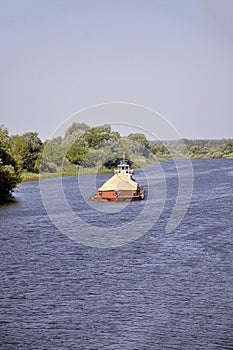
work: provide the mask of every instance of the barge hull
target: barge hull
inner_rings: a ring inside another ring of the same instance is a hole
[[[116,191],[109,192],[111,193],[107,192],[103,193],[104,192],[96,192],[96,193],[92,198],[92,200],[97,201],[119,202],[126,201],[130,201],[143,200],[144,198],[144,192],[142,188],[140,188],[140,191],[136,194],[129,193],[127,194],[125,193],[124,195],[123,193],[119,194],[118,195]]]
[[[107,198],[99,196],[94,196],[93,195],[92,200],[97,201],[114,202],[131,201],[135,201],[144,199],[143,196],[124,197],[117,197]]]

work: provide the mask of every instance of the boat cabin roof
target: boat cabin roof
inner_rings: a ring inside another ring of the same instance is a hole
[[[129,168],[129,164],[126,162],[120,162],[118,165],[118,167],[122,167],[120,168],[125,167]]]

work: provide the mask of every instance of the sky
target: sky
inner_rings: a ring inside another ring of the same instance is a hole
[[[233,0],[227,0],[69,0],[20,0],[0,0],[1,7],[0,18],[0,124],[4,124],[11,134],[21,134],[28,131],[37,131],[43,140],[50,137],[62,122],[81,110],[97,104],[113,102],[124,102],[142,105],[157,111],[169,121],[176,129],[181,137],[196,139],[205,138],[233,138]],[[102,124],[102,116],[95,115],[92,120],[81,116],[80,120],[92,125]],[[156,129],[156,118],[150,117],[145,120],[146,130]]]

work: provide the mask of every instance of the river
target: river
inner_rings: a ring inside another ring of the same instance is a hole
[[[162,165],[167,180],[168,196],[164,208],[157,222],[138,239],[118,247],[106,248],[91,247],[72,240],[58,230],[50,220],[42,202],[38,182],[23,183],[15,192],[15,201],[0,206],[1,239],[0,334],[0,349],[56,350],[61,349],[100,350],[182,350],[233,349],[233,159],[193,160],[194,178],[193,193],[188,211],[182,221],[172,233],[165,233],[165,227],[176,197],[177,176],[172,162],[167,162]],[[62,181],[68,201],[75,211],[77,195],[76,191],[77,177],[67,177]],[[85,205],[82,209],[82,217],[91,222],[94,210]],[[126,210],[135,214],[135,209],[145,205],[145,201],[130,203]],[[49,192],[56,187],[57,179],[43,180]],[[99,227],[105,225],[105,213],[97,218]],[[99,183],[103,182],[111,175],[103,174],[98,176]],[[142,171],[138,170],[134,176],[139,177],[143,185]],[[120,214],[107,212],[108,217]],[[129,220],[128,216],[124,214],[124,221]]]

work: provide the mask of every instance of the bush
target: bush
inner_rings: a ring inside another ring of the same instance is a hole
[[[11,146],[11,138],[9,137],[7,129],[2,126],[0,128],[0,202],[11,197],[13,190],[21,180],[21,168],[14,156]]]

